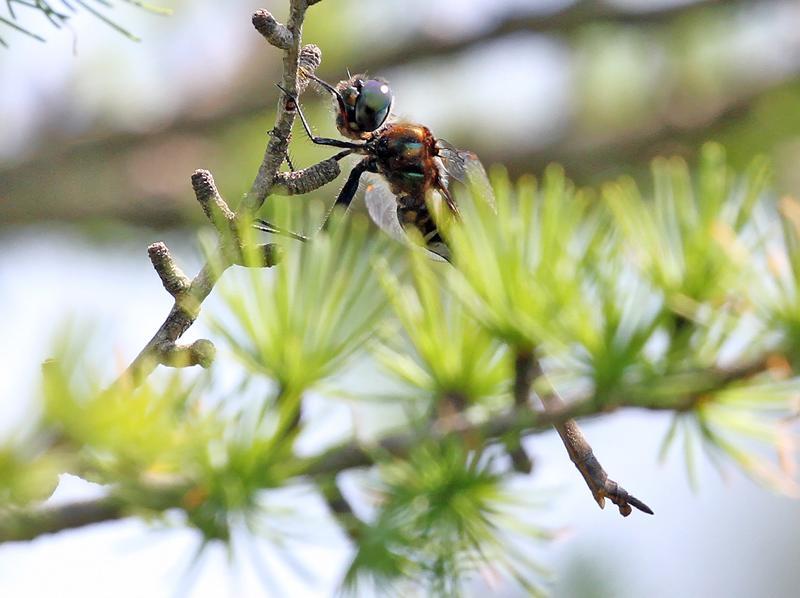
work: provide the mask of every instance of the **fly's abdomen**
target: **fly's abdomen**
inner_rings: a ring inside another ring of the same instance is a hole
[[[403,229],[416,228],[426,242],[434,241],[442,241],[435,223],[425,203],[420,204],[413,198],[406,197],[398,198],[397,217]]]

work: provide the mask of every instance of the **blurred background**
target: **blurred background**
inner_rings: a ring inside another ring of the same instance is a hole
[[[59,324],[67,318],[92,318],[104,331],[97,361],[111,376],[139,352],[171,304],[145,256],[148,243],[165,239],[190,275],[201,261],[195,237],[202,218],[188,180],[196,168],[211,169],[224,196],[232,203],[250,187],[273,122],[281,56],[251,28],[250,14],[261,7],[286,20],[285,0],[161,0],[175,14],[164,18],[120,2],[103,12],[143,40],[137,44],[82,10],[62,29],[54,29],[40,13],[17,6],[18,23],[48,39],[43,44],[0,24],[0,99],[0,435],[11,435],[29,418],[39,365]],[[800,190],[800,2],[793,0],[628,0],[617,2],[534,0],[325,0],[309,10],[303,38],[324,51],[318,75],[334,84],[349,71],[384,76],[395,91],[397,116],[429,125],[436,135],[477,152],[486,164],[503,163],[513,174],[538,173],[551,161],[561,162],[579,184],[597,184],[625,173],[647,182],[648,161],[657,154],[680,154],[691,160],[704,140],[722,141],[733,165],[743,169],[754,156],[765,153],[774,163],[776,193],[797,195]],[[699,472],[699,492],[690,491],[679,455],[656,467],[658,448],[669,422],[666,416],[628,412],[586,425],[586,432],[607,469],[656,509],[654,519],[598,511],[553,433],[530,440],[536,460],[535,487],[553,489],[551,504],[536,519],[566,530],[555,543],[538,548],[539,560],[553,571],[555,596],[617,597],[664,596],[795,596],[800,585],[800,505],[753,486],[734,472],[723,481],[712,470]],[[257,595],[325,596],[334,594],[350,547],[333,527],[294,549],[295,567],[271,565],[269,551],[256,540],[248,564],[214,548],[192,569],[193,532],[178,528],[153,532],[140,522],[120,522],[0,548],[0,596],[175,596]],[[302,99],[318,134],[335,136],[330,98],[311,90]],[[291,151],[295,165],[302,168],[332,153],[307,141],[298,125]],[[66,477],[52,500],[92,495],[96,488]],[[342,179],[314,193],[331,203]],[[307,505],[323,521],[324,505]]]

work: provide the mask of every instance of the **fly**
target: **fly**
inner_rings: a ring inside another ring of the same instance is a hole
[[[445,259],[450,259],[450,254],[430,212],[430,206],[439,199],[453,217],[459,218],[459,210],[451,192],[451,180],[478,187],[480,195],[493,204],[493,195],[484,168],[474,153],[457,149],[447,142],[436,138],[427,126],[418,124],[390,121],[390,113],[395,99],[387,82],[380,78],[369,79],[364,75],[355,75],[335,86],[315,77],[310,77],[331,93],[335,101],[337,129],[347,140],[318,137],[313,134],[295,95],[281,89],[295,105],[304,128],[312,143],[340,148],[345,150],[333,157],[338,160],[352,154],[364,156],[351,171],[334,204],[348,208],[356,193],[364,173],[376,173],[367,188],[365,198],[369,214],[379,227],[398,240],[407,240],[406,232],[412,227],[420,233],[428,250]],[[265,221],[258,220],[255,227],[267,232],[283,234],[306,240],[303,236],[286,231]]]

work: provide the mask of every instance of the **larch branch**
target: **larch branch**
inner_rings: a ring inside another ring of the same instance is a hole
[[[558,404],[546,397],[551,407],[544,411],[537,411],[525,405],[482,421],[471,421],[459,417],[450,425],[416,433],[406,431],[387,435],[371,444],[349,439],[315,456],[297,459],[293,477],[323,481],[347,470],[372,466],[386,457],[405,458],[422,439],[436,441],[465,436],[482,439],[485,444],[504,442],[509,435],[530,435],[547,431],[552,427],[559,428],[571,420],[602,415],[627,407],[663,411],[685,411],[694,407],[709,394],[757,375],[772,371],[769,357],[729,369],[697,372],[702,378],[692,393],[667,401],[654,399],[650,401],[634,400],[602,401],[593,396],[573,403],[565,403],[558,397]],[[110,497],[59,506],[0,510],[0,543],[34,538],[40,535],[125,517],[128,513],[121,497],[114,497],[113,488]],[[181,478],[173,483],[143,484],[137,496],[145,498],[145,507],[155,512],[162,512],[172,508],[188,508],[186,497],[195,487],[190,481]],[[623,498],[630,504],[640,509],[643,505],[606,477],[602,490],[605,496],[619,505]],[[336,502],[336,510],[346,510],[345,504]],[[585,455],[578,455],[585,462]]]

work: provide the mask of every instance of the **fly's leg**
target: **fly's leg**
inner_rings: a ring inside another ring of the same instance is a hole
[[[460,217],[460,213],[457,205],[448,188],[440,176],[437,179],[436,185],[437,189],[444,199],[451,211],[456,217]]]
[[[327,230],[331,212],[337,206],[343,206],[346,208],[350,205],[358,189],[360,178],[365,172],[376,172],[376,166],[372,158],[365,158],[355,166],[350,173],[344,186],[337,197],[333,207],[326,216],[320,230]],[[305,242],[311,238],[285,229],[260,218],[254,221],[253,226],[258,230],[269,233],[284,236]],[[349,155],[349,151],[339,153],[335,158],[343,157]]]
[[[283,228],[263,219],[255,219],[252,225],[254,229],[264,232],[290,238],[304,242],[308,241],[309,237]],[[333,156],[332,159],[338,161],[351,154],[351,150],[345,150]],[[286,156],[288,162],[288,152]],[[290,161],[289,165],[292,166]]]
[[[275,84],[293,103],[307,135],[314,144],[330,146],[354,150],[362,148],[365,143],[358,143],[323,137],[319,137],[314,135],[307,121],[301,108],[296,94],[291,93],[279,84]]]
[[[373,158],[367,157],[357,164],[350,173],[344,186],[341,190],[331,210],[326,217],[322,225],[321,230],[327,230],[331,212],[337,206],[349,207],[358,189],[361,176],[366,172],[377,172],[377,168]]]
[[[308,78],[318,83],[322,87],[329,92],[334,96],[341,111],[346,111],[346,105],[344,99],[339,91],[334,86],[319,78],[315,74],[310,74]]]
[[[342,105],[344,105],[344,101],[339,91],[332,85],[321,79],[313,74],[309,74],[308,78],[314,81],[335,96],[337,100],[341,100]]]
[[[268,233],[291,238],[300,241],[305,242],[309,241],[309,237],[284,229],[265,220],[261,219],[254,219],[252,226],[257,230]]]

